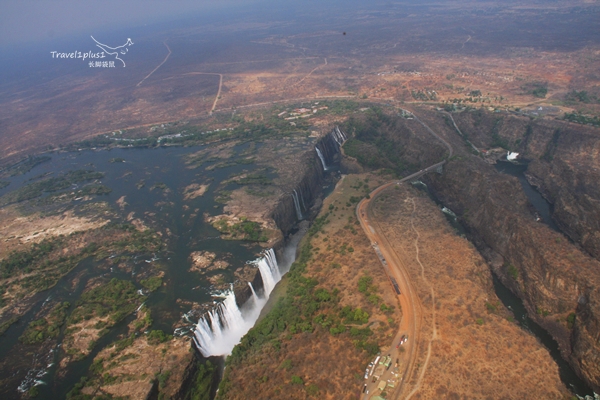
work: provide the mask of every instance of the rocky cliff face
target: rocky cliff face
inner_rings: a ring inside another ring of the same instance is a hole
[[[536,221],[527,206],[528,202],[516,178],[500,174],[491,166],[479,158],[471,155],[462,155],[460,159],[448,162],[443,175],[429,174],[426,178],[427,183],[436,196],[457,214],[468,231],[470,238],[489,259],[494,270],[504,283],[523,299],[530,315],[541,325],[546,328],[559,343],[563,355],[596,391],[600,391],[600,332],[599,328],[600,304],[600,263],[571,243],[561,234]],[[571,313],[576,316],[573,324]]]
[[[600,131],[596,128],[553,120],[537,120],[533,121],[526,117],[490,113],[479,110],[475,112],[464,112],[454,116],[456,123],[475,145],[482,148],[488,148],[501,145],[519,153],[525,159],[531,161],[526,174],[530,182],[539,189],[549,202],[553,204],[553,218],[561,230],[590,254],[600,261]]]
[[[249,286],[246,282],[240,282],[239,284],[234,286],[235,298],[238,305],[240,308],[252,296],[252,292]],[[248,280],[252,285],[255,291],[258,291],[264,289],[264,284],[260,272],[255,267],[253,270],[253,279]]]
[[[573,244],[563,235],[535,220],[534,211],[516,178],[498,173],[493,166],[471,153],[472,149],[456,132],[450,121],[444,121],[444,114],[421,109],[417,114],[435,131],[453,144],[455,157],[445,165],[443,174],[429,174],[424,178],[433,193],[459,216],[470,237],[504,283],[523,300],[531,316],[559,342],[564,357],[598,392],[600,388],[600,344],[598,335],[600,272],[596,240],[600,218],[598,214],[600,159],[597,155],[600,144],[596,130],[557,121],[532,121],[528,118],[478,111],[455,114],[454,118],[467,139],[480,149],[503,147],[517,152],[530,161],[529,179],[540,186],[545,195],[554,205],[554,219],[577,244]],[[410,165],[431,165],[443,158],[444,148],[424,130],[419,132],[413,121],[396,120],[373,126],[371,130],[362,130],[364,136],[387,136],[388,143],[395,141],[402,144],[401,162]],[[427,143],[430,138],[435,144]]]
[[[290,183],[288,193],[281,197],[277,206],[273,212],[272,216],[278,228],[283,232],[284,236],[288,235],[298,221],[298,218],[292,193],[296,191],[303,218],[309,218],[319,212],[313,208],[316,200],[320,197],[325,176],[323,169],[322,163],[314,149],[309,149],[302,158],[304,163],[298,167],[297,181]],[[333,130],[317,141],[317,145],[321,150],[325,160],[328,166],[334,164],[340,155],[340,150],[334,138]]]
[[[295,191],[303,218],[310,219],[317,214],[320,204],[320,198],[325,177],[322,164],[315,150],[309,148],[301,158],[303,163],[297,167],[296,181],[290,182],[286,192],[279,200],[272,214],[272,218],[285,237],[289,235],[299,221],[294,200],[292,193]],[[321,138],[317,143],[324,152],[327,164],[332,165],[339,155],[339,150],[333,137],[333,133],[331,132]],[[243,283],[235,287],[236,301],[240,307],[253,295],[247,284]],[[251,283],[256,290],[262,289],[264,285],[258,269]],[[275,252],[279,255],[284,243],[280,242],[275,245]]]

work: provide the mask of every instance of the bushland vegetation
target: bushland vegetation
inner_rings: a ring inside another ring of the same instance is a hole
[[[242,217],[240,222],[233,223],[229,223],[227,219],[223,218],[214,222],[213,225],[218,231],[225,234],[227,239],[252,241],[261,242],[266,242],[269,238],[258,222],[248,220],[244,217]]]
[[[574,112],[572,113],[565,113],[563,119],[567,121],[581,124],[590,125],[598,127],[600,126],[600,118],[597,116],[591,116],[585,115],[581,113]]]
[[[0,285],[0,306],[5,307],[16,301],[28,298],[41,291],[53,287],[58,281],[86,258],[104,259],[111,254],[115,256],[111,261],[122,261],[141,253],[152,253],[160,251],[164,245],[157,234],[150,230],[140,232],[132,225],[128,224],[110,223],[101,228],[85,232],[74,233],[68,236],[59,236],[46,239],[38,243],[34,243],[28,249],[10,252],[0,263],[0,277],[3,281]],[[147,278],[145,287],[150,290],[160,286],[159,282],[160,278]],[[42,330],[45,323],[38,320],[37,330]],[[51,320],[59,319],[46,317],[50,330]],[[8,320],[12,323],[19,318],[13,318]],[[44,337],[49,336],[44,333]]]
[[[16,190],[10,192],[0,198],[0,207],[12,203],[17,203],[39,197],[44,193],[56,192],[70,188],[74,184],[97,179],[104,178],[104,173],[88,170],[74,170],[66,173],[60,176],[46,179],[30,183]],[[107,188],[97,186],[95,189],[91,188],[84,194],[100,194],[107,193]]]
[[[367,239],[358,232],[360,226],[354,214],[355,203],[368,193],[370,184],[377,186],[381,178],[347,176],[340,184],[343,188],[326,199],[320,214],[311,224],[300,246],[298,258],[271,296],[270,310],[241,341],[226,362],[225,377],[219,389],[219,398],[244,398],[260,391],[265,398],[347,397],[362,385],[364,368],[379,350],[379,345],[388,345],[395,332],[400,313],[394,302],[396,298],[392,288],[382,287],[386,277]],[[359,279],[363,276],[369,277],[367,296],[359,290]],[[374,294],[378,297],[370,301],[369,296]]]
[[[38,319],[31,322],[26,329],[23,334],[19,337],[19,341],[26,344],[33,344],[42,342],[48,338],[56,338],[60,332],[60,328],[64,325],[68,310],[70,306],[70,302],[63,302],[57,304],[52,310],[47,317]]]
[[[97,340],[108,333],[113,326],[132,313],[142,301],[143,296],[139,294],[136,287],[132,282],[113,278],[108,282],[85,292],[75,304],[75,308],[67,318],[63,344],[64,350],[76,360],[84,358],[93,348]],[[160,336],[155,339],[160,340]]]
[[[319,233],[329,221],[330,213],[325,213],[314,221],[301,247],[300,255],[286,276],[288,283],[287,293],[278,300],[273,309],[246,334],[239,345],[235,347],[231,355],[226,361],[227,365],[242,365],[246,359],[267,345],[276,349],[280,347],[282,337],[291,335],[310,334],[318,330],[325,332],[333,336],[342,335],[347,335],[355,347],[363,350],[370,354],[376,354],[379,350],[377,342],[372,338],[373,333],[367,325],[370,315],[360,308],[340,305],[340,294],[338,289],[329,290],[319,286],[319,281],[307,274],[307,265],[310,261],[313,254],[313,250],[310,239]],[[227,393],[231,384],[227,372],[220,386],[218,398],[227,398]]]
[[[362,118],[350,117],[343,125],[343,129],[347,132],[352,134],[352,137],[348,139],[344,145],[344,150],[347,155],[351,157],[356,158],[358,162],[370,168],[377,169],[383,168],[391,170],[398,177],[408,168],[402,158],[404,150],[400,143],[394,140],[389,134],[397,129],[395,118],[385,113],[378,108],[374,108],[368,111],[366,118]]]
[[[28,172],[36,166],[43,163],[51,160],[51,157],[47,156],[30,156],[24,160],[6,168],[4,171],[0,172],[1,177],[22,175]]]

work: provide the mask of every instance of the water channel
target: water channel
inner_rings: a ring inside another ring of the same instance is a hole
[[[220,239],[220,233],[205,221],[205,217],[223,214],[224,203],[217,201],[220,195],[244,186],[226,180],[243,172],[258,171],[269,179],[275,176],[275,172],[253,163],[236,163],[211,158],[195,168],[185,161],[194,153],[203,150],[204,146],[192,147],[171,147],[152,149],[115,149],[108,151],[86,151],[50,154],[51,160],[38,165],[24,174],[2,179],[11,183],[0,191],[1,196],[37,180],[60,176],[67,171],[80,170],[91,170],[105,173],[99,183],[113,189],[109,194],[73,200],[72,204],[79,206],[105,201],[124,220],[129,215],[151,222],[151,226],[168,233],[169,247],[160,254],[131,254],[134,266],[131,272],[115,268],[100,267],[101,262],[88,259],[81,262],[52,288],[36,295],[31,309],[7,330],[0,340],[0,357],[15,361],[13,368],[4,368],[0,373],[0,379],[8,383],[0,392],[6,398],[14,398],[19,384],[25,391],[37,380],[41,398],[64,398],[68,390],[85,375],[95,355],[105,346],[127,331],[127,325],[134,316],[129,317],[119,323],[97,342],[92,351],[84,360],[72,363],[57,377],[57,364],[63,332],[51,347],[21,344],[18,340],[30,322],[41,317],[39,313],[45,303],[68,301],[71,305],[68,315],[90,281],[99,279],[105,281],[115,278],[131,281],[141,290],[134,276],[155,263],[165,272],[165,286],[147,296],[145,304],[151,310],[153,322],[151,329],[159,329],[173,334],[173,327],[189,310],[191,304],[212,303],[215,289],[209,280],[212,274],[223,274],[223,280],[230,283],[235,280],[234,272],[259,255],[263,248],[255,243]],[[204,273],[190,271],[190,253],[199,250],[212,252],[229,264],[226,269]],[[205,195],[191,199],[184,199],[184,188],[192,183],[209,184]],[[233,146],[230,161],[247,156],[248,143]],[[126,204],[122,209],[116,205],[121,198]],[[66,192],[79,189],[75,185]]]

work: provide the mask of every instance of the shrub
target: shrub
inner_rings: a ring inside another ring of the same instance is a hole
[[[358,290],[362,293],[366,293],[368,290],[373,280],[373,278],[369,276],[364,276],[359,279],[358,286]]]
[[[517,268],[514,265],[510,264],[509,263],[507,271],[509,275],[510,276],[515,280],[519,279],[518,278],[519,273]]]
[[[289,359],[285,359],[280,366],[281,369],[290,370],[292,367],[292,361]]]
[[[574,325],[576,318],[576,314],[572,312],[568,315],[566,321],[567,319],[567,324],[569,329],[572,329]]]
[[[159,276],[154,276],[140,281],[141,285],[150,291],[154,291],[161,287],[163,282],[161,277]]]
[[[172,339],[172,335],[165,334],[162,330],[153,330],[148,333],[147,337],[148,343],[154,345],[158,344],[163,343],[171,339]]]
[[[318,386],[314,384],[311,384],[306,387],[306,391],[308,395],[313,396],[317,395],[319,392],[319,388]]]

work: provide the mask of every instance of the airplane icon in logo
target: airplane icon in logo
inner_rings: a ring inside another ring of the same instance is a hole
[[[96,42],[97,46],[101,49],[106,53],[115,56],[115,59],[119,60],[123,63],[123,67],[126,66],[125,62],[118,56],[127,54],[128,50],[127,46],[128,47],[134,44],[129,37],[125,44],[117,47],[111,47],[106,45],[99,42],[92,36],[90,37]]]

